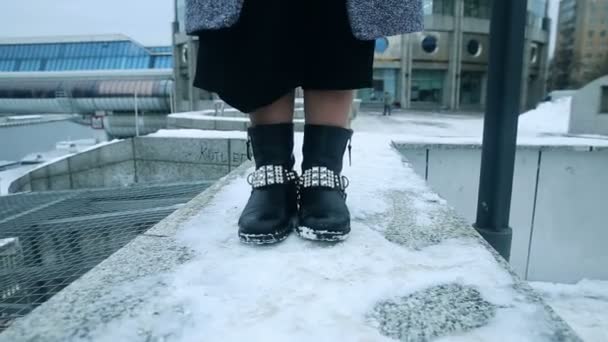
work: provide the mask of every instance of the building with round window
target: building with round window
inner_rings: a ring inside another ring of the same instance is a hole
[[[384,92],[389,92],[402,108],[445,110],[477,111],[484,110],[489,56],[490,24],[492,0],[423,0],[425,32],[383,38],[376,40],[376,47],[373,88],[360,90],[359,97],[366,103],[383,103]],[[524,73],[522,77],[522,108],[534,107],[544,96],[546,83],[548,47],[550,22],[547,17],[547,0],[529,0],[524,61]],[[174,25],[176,92],[182,110],[196,110],[200,101],[211,96],[190,86],[194,75],[197,44],[195,38],[187,37],[184,32],[185,0],[175,0],[176,16],[177,20]]]
[[[381,102],[385,91],[390,92],[403,108],[416,108],[483,111],[485,99],[489,56],[490,23],[492,0],[424,0],[425,32],[379,39],[376,44],[374,80],[374,88],[359,91],[359,96],[366,102]],[[528,16],[524,62],[524,75],[522,75],[522,108],[534,107],[544,97],[546,81],[549,32],[549,21],[547,17],[547,0],[529,0],[528,5]]]

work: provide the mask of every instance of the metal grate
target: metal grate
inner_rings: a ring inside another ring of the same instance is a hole
[[[24,316],[139,235],[169,215],[209,186],[209,182],[156,186],[140,186],[112,189],[19,194],[0,198],[0,332],[4,330],[17,318]]]

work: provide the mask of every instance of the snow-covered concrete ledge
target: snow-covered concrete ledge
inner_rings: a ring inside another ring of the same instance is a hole
[[[214,181],[224,176],[247,160],[246,141],[246,133],[233,131],[173,130],[162,130],[150,135],[123,140],[116,140],[96,145],[79,153],[62,157],[39,166],[13,181],[8,190],[10,194],[27,191],[46,191],[127,186],[138,183],[159,183],[197,181],[203,180]]]
[[[170,129],[195,129],[204,130],[227,131],[241,131],[246,132],[250,121],[248,115],[232,108],[228,108],[221,111],[212,110],[208,110],[170,114],[167,118],[167,127]],[[304,112],[301,106],[294,111],[294,127],[296,131],[303,131],[304,125]]]
[[[348,199],[353,218],[353,233],[348,241],[334,245],[312,243],[293,236],[280,245],[263,248],[240,245],[234,226],[250,192],[245,176],[252,170],[251,164],[244,164],[182,208],[125,247],[0,335],[0,341],[359,341],[429,341],[580,341],[578,337],[502,259],[437,195],[431,191],[391,146],[391,140],[381,135],[360,133],[356,136],[352,167],[344,171],[351,181]]]

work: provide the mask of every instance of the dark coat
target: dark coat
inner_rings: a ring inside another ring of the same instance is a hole
[[[358,38],[362,40],[370,40],[386,36],[419,31],[423,30],[422,0],[347,0],[348,13],[353,33]],[[227,28],[231,26],[237,22],[245,0],[186,0],[186,29],[189,34],[196,34],[199,30]]]

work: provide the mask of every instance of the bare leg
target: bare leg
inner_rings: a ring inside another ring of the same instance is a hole
[[[282,97],[273,103],[267,106],[261,108],[250,114],[250,118],[252,126],[263,125],[287,123],[293,122],[294,110],[294,92],[290,92],[290,93]]]
[[[306,90],[304,95],[306,119],[307,124],[330,126],[340,127],[345,128],[349,128],[349,117],[352,105],[354,94],[353,90],[338,91],[310,90]]]

